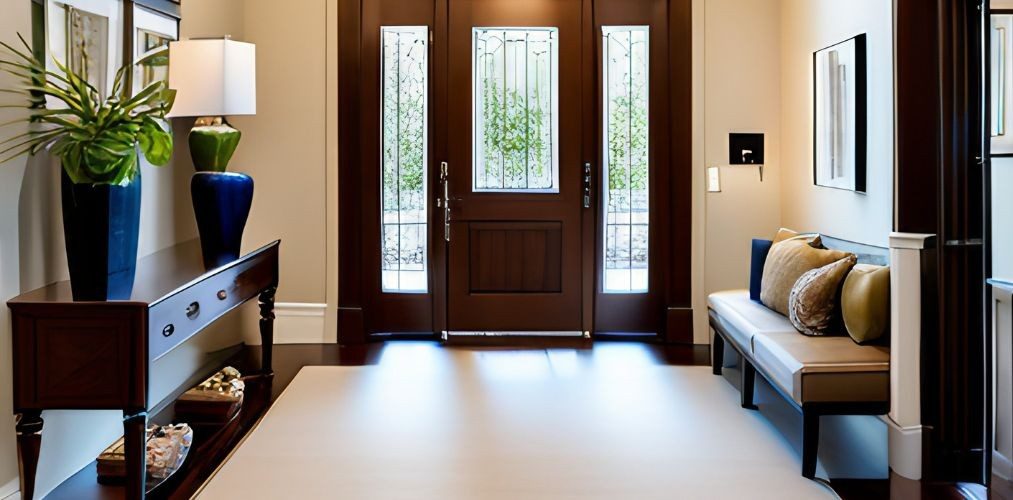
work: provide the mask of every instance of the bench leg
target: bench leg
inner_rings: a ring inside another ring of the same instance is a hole
[[[754,410],[758,409],[753,401],[754,397],[755,379],[756,372],[754,366],[743,357],[740,362],[741,366],[741,408]]]
[[[713,338],[711,351],[712,355],[712,373],[715,375],[722,375],[722,369],[724,353],[724,339],[715,331]]]
[[[818,457],[820,414],[811,410],[807,410],[803,408],[802,413],[803,419],[802,434],[802,476],[811,479],[815,478],[816,469]]]

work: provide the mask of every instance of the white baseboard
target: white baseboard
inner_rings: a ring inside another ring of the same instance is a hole
[[[0,500],[20,500],[20,485],[19,478],[16,477],[0,487]]]
[[[993,450],[992,455],[992,473],[1001,478],[1007,481],[1013,481],[1013,459],[1004,456],[996,450]]]
[[[305,344],[336,343],[337,339],[336,329],[327,327],[327,305],[322,303],[310,303],[276,302],[274,310],[275,317],[274,326],[274,344]],[[254,300],[242,306],[244,310],[239,313],[239,326],[242,330],[244,342],[250,345],[260,345],[258,305]]]
[[[887,416],[880,417],[888,425],[889,461],[890,469],[906,479],[920,480],[922,473],[922,440],[923,426],[902,427]]]
[[[274,340],[276,344],[303,344],[332,343],[336,342],[336,332],[328,332],[325,320],[327,305],[320,303],[295,303],[277,302],[275,306]]]

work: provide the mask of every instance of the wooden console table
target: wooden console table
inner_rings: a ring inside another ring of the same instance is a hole
[[[150,365],[237,306],[258,296],[260,305],[260,332],[263,344],[262,372],[271,374],[275,290],[278,284],[279,240],[214,270],[204,270],[198,240],[191,240],[139,259],[131,300],[98,302],[73,302],[69,282],[59,282],[24,294],[7,302],[12,312],[13,331],[14,404],[21,480],[21,498],[32,500],[43,426],[41,411],[52,409],[122,409],[126,454],[126,497],[141,500],[145,495],[146,464],[145,439],[149,409],[158,402],[149,401]]]

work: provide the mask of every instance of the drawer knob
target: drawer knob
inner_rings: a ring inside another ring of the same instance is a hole
[[[200,307],[199,303],[195,301],[188,305],[186,311],[186,315],[190,320],[194,319],[199,316],[200,311]]]
[[[173,324],[169,324],[164,327],[162,331],[162,335],[165,337],[170,337],[174,332],[174,326]]]
[[[224,290],[219,290],[217,293],[217,298],[220,300],[225,300],[227,297],[227,292]]]

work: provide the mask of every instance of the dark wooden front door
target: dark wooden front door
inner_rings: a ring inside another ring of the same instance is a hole
[[[452,0],[449,5],[449,124],[448,165],[451,220],[448,259],[448,331],[581,331],[582,294],[582,155],[581,84],[585,73],[581,59],[581,0]],[[482,110],[503,105],[500,114]]]
[[[339,0],[339,340],[358,343],[375,334],[461,332],[572,332],[657,334],[663,341],[692,341],[690,236],[691,168],[691,20],[689,0]]]

